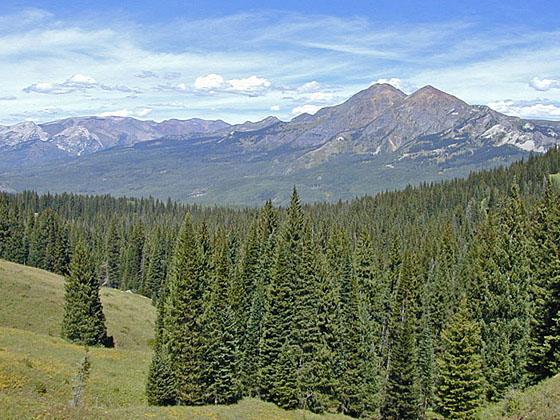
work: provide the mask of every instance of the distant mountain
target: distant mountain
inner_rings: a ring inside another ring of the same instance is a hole
[[[507,163],[533,152],[540,153],[560,143],[560,122],[532,121],[504,115],[484,106],[474,106],[429,85],[407,95],[389,84],[376,84],[353,96],[340,105],[323,108],[313,115],[303,114],[286,123],[270,116],[262,121],[231,125],[219,120],[209,121],[197,119],[156,122],[117,117],[94,117],[72,118],[39,125],[29,122],[0,128],[0,185],[13,189],[31,188],[42,190],[141,195],[169,196],[190,201],[250,204],[270,198],[282,203],[293,183],[301,186],[312,200],[330,200],[401,187],[407,184],[467,175],[470,170]]]
[[[172,119],[161,122],[143,121],[128,117],[81,117],[77,118],[70,118],[38,125],[32,122],[26,122],[7,127],[0,127],[0,149],[11,150],[28,146],[32,143],[42,142],[53,146],[71,156],[82,156],[119,145],[130,145],[163,137],[181,136],[214,132],[228,128],[231,125],[219,120],[209,121],[195,118],[187,120]]]

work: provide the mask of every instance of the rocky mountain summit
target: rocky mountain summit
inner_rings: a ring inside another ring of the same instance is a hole
[[[120,117],[88,117],[72,118],[41,124],[27,122],[0,128],[0,184],[11,189],[33,188],[87,192],[104,192],[139,195],[147,193],[183,199],[221,197],[224,191],[237,203],[236,187],[247,191],[258,199],[274,197],[278,184],[304,184],[320,198],[332,199],[404,186],[409,183],[466,175],[470,170],[504,164],[532,153],[542,153],[560,143],[560,122],[527,120],[502,114],[486,106],[470,105],[458,98],[430,86],[426,86],[409,95],[388,84],[375,84],[338,105],[323,108],[313,115],[302,114],[287,122],[271,116],[261,121],[231,125],[220,120],[210,121],[197,119],[156,122]],[[254,202],[254,197],[240,202]]]

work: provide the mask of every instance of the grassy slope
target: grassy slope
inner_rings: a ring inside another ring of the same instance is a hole
[[[144,297],[115,290],[102,290],[102,297],[109,333],[115,336],[117,345],[115,349],[94,348],[89,350],[92,367],[86,390],[86,405],[80,410],[69,408],[68,402],[71,397],[72,379],[76,374],[78,364],[84,354],[84,349],[59,338],[64,288],[63,278],[50,273],[0,260],[0,415],[1,419],[42,418],[122,418],[255,419],[308,419],[320,417],[299,411],[285,411],[271,404],[249,399],[232,406],[179,407],[159,408],[147,406],[144,397],[144,385],[151,354],[150,346],[155,315],[151,302]]]
[[[560,419],[560,374],[543,382],[522,392],[520,391],[513,392],[501,402],[490,406],[483,410],[480,415],[480,419],[518,419],[551,420]]]

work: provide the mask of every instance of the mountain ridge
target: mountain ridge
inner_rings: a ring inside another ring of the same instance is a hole
[[[303,114],[285,122],[271,116],[259,121],[232,125],[220,120],[167,120],[160,123],[121,117],[92,117],[72,118],[41,124],[28,122],[9,127],[0,127],[0,185],[7,190],[36,189],[43,191],[70,191],[86,193],[113,193],[125,195],[154,195],[190,201],[219,202],[226,199],[232,204],[251,204],[267,199],[284,200],[288,186],[303,184],[312,200],[332,200],[397,188],[416,183],[468,175],[470,170],[506,164],[532,153],[541,153],[560,144],[560,122],[527,120],[502,114],[486,106],[471,105],[454,96],[428,85],[408,95],[388,84],[375,84],[352,96],[341,104],[323,108],[313,115]]]

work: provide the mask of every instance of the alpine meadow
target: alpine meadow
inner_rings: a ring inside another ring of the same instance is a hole
[[[438,0],[316,3],[271,1],[267,7],[244,0],[207,2],[196,6],[173,0],[156,3],[141,0],[133,6],[110,1],[63,2],[9,1],[0,5],[0,367],[0,419],[378,419],[382,420],[465,419],[559,419],[560,415],[560,79],[559,31],[553,29],[560,8],[553,1],[472,2],[468,5],[439,4]]]

